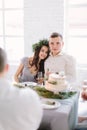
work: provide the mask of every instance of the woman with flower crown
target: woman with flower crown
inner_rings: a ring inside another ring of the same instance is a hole
[[[34,52],[34,56],[32,57],[26,57],[22,58],[21,62],[14,76],[14,80],[17,82],[25,82],[30,81],[34,82],[38,81],[36,79],[37,74],[39,71],[43,73],[44,75],[44,62],[47,58],[49,55],[49,49],[48,40],[44,39],[46,40],[40,40],[39,43],[34,44],[33,46]]]

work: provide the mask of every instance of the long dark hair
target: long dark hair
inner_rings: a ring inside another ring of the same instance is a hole
[[[48,40],[46,39],[44,40],[40,40],[39,42],[34,49],[35,52],[34,53],[33,62],[32,60],[31,68],[34,64],[36,68],[36,70],[41,71],[42,70],[43,72],[44,70],[43,71],[44,67],[44,61],[48,58],[49,54],[49,47]],[[39,55],[40,51],[43,46],[46,46],[48,49],[47,57],[44,59],[40,61],[40,64],[39,61]],[[38,65],[38,63],[39,63],[39,64]],[[43,69],[41,69],[41,68],[42,68]]]

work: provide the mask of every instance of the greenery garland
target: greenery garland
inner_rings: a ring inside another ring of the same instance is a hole
[[[40,48],[43,44],[48,45],[48,40],[46,39],[42,39],[44,40],[40,40],[39,42],[32,45],[33,53],[39,46]]]
[[[35,87],[34,89],[38,94],[38,95],[43,97],[46,98],[59,99],[66,99],[71,97],[77,93],[76,91],[60,92],[56,94],[52,92],[47,90],[43,87],[37,87],[39,86]]]
[[[28,87],[32,89],[37,92],[39,96],[46,98],[59,99],[66,99],[71,97],[77,93],[76,91],[60,92],[55,94],[52,92],[47,90],[43,87],[37,86],[25,86],[17,84],[15,84],[13,85],[19,88],[23,89],[27,87],[28,89]]]

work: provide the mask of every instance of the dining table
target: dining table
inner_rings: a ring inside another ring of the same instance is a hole
[[[76,126],[78,118],[78,106],[79,92],[76,93],[76,94],[71,97],[67,99],[55,99],[56,102],[60,102],[61,105],[59,105],[61,106],[55,109],[43,109],[43,115],[41,123],[38,129],[39,130],[74,130]]]
[[[41,100],[48,100],[53,101],[53,99],[56,103],[58,102],[60,104],[59,107],[53,108],[52,109],[46,108],[44,109],[43,107],[43,115],[42,120],[38,129],[39,130],[74,130],[77,124],[78,118],[78,108],[79,94],[80,94],[78,90],[75,94],[70,97],[69,97],[66,99],[56,99],[46,98],[42,97]],[[23,82],[25,83],[15,84],[15,85],[20,88],[23,87],[23,88],[28,87],[28,86],[32,88],[32,87],[36,86],[36,84],[31,82]],[[41,87],[38,88],[40,89],[44,88],[43,86]],[[26,85],[27,83],[27,87]]]

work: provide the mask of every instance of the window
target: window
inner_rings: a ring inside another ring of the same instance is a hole
[[[24,7],[23,7],[24,5],[23,0],[0,0],[0,47],[3,47],[6,51],[8,55],[8,60],[13,63],[17,62],[19,61],[22,56],[23,58],[24,52],[24,21],[23,23],[24,19]]]
[[[87,0],[68,0],[67,7],[69,8],[65,9],[68,11],[66,13],[68,21],[67,19],[67,30],[68,28],[67,35],[67,49],[68,53],[72,55],[76,58],[78,63],[81,64],[87,64]],[[66,1],[67,3],[67,0]]]

